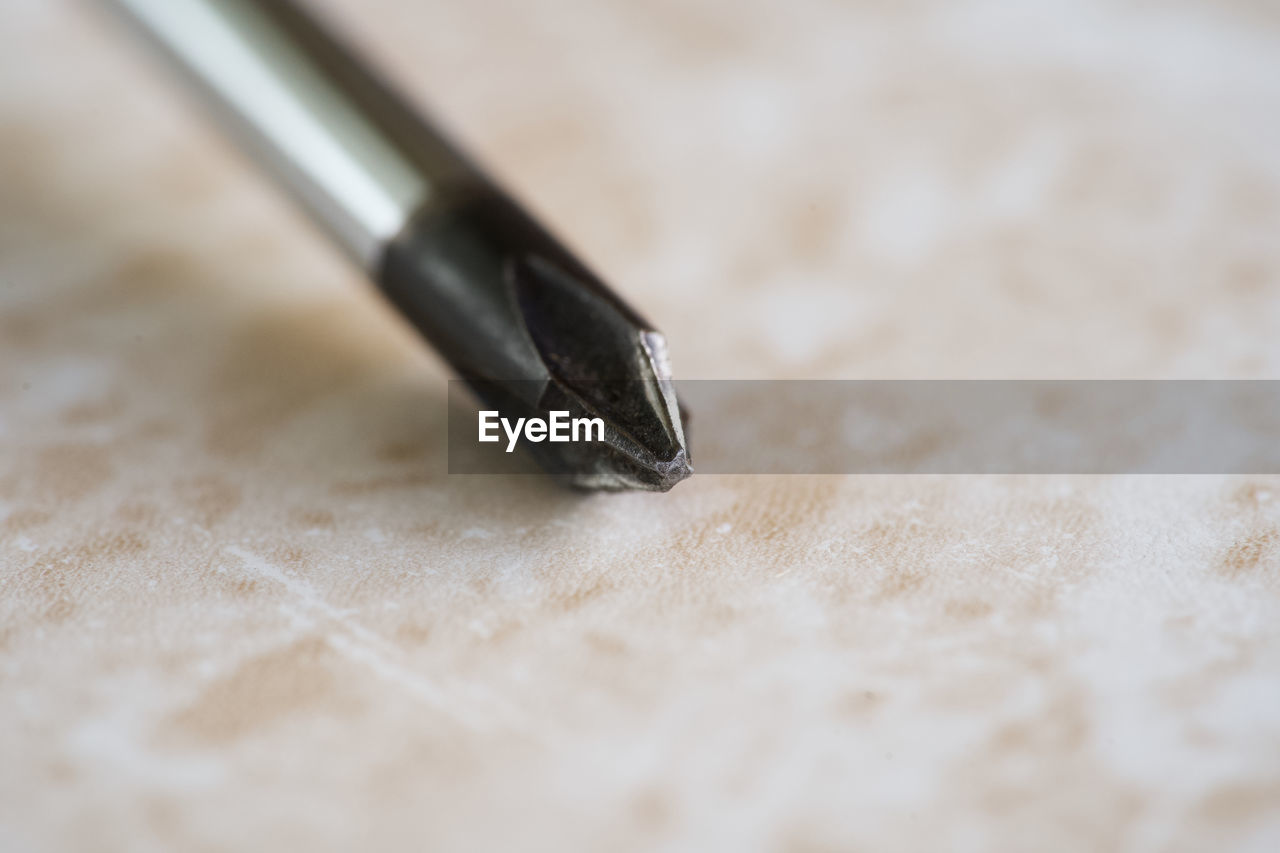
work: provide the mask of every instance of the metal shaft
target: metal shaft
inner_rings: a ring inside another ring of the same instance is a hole
[[[125,11],[170,56],[186,78],[205,93],[224,123],[370,276],[485,402],[518,416],[539,416],[554,408],[605,420],[606,440],[590,447],[541,444],[528,446],[546,469],[578,487],[666,490],[692,472],[663,337],[319,25],[290,0],[108,0]]]
[[[292,4],[267,0],[109,0],[125,10],[174,61],[175,67],[200,89],[237,137],[291,192],[357,263],[374,273],[386,245],[442,184],[483,180],[454,150],[313,21]]]

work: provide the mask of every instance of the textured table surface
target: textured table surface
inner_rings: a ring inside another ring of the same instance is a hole
[[[0,11],[0,849],[18,850],[415,849],[933,850],[1280,849],[1280,479],[1252,477],[696,477],[667,495],[573,496],[529,480],[447,478],[440,455],[446,374],[440,364],[116,29],[68,0],[5,0]],[[1280,17],[1270,2],[712,2],[708,0],[331,2],[324,8],[668,333],[678,374],[691,378],[1274,378],[1280,375]]]

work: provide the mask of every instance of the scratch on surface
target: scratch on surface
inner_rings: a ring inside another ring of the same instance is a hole
[[[228,546],[225,551],[239,560],[246,570],[258,578],[276,583],[283,587],[294,600],[288,610],[296,618],[309,613],[327,621],[338,630],[325,632],[324,639],[328,645],[352,662],[364,667],[377,676],[397,686],[416,700],[449,717],[462,726],[473,730],[495,726],[512,727],[517,717],[509,704],[497,699],[491,692],[476,685],[459,685],[460,689],[447,691],[396,659],[401,654],[395,646],[374,632],[354,621],[347,612],[330,604],[306,581],[290,574],[262,557],[239,546]]]

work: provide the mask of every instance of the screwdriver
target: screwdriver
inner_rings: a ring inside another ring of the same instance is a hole
[[[590,490],[667,490],[693,473],[663,335],[627,305],[565,247],[304,8],[288,0],[109,0],[174,62],[170,63],[199,92],[243,148],[273,176],[467,383],[481,402],[514,417],[545,418],[554,411],[603,420],[603,440],[525,445],[545,470],[570,486]]]

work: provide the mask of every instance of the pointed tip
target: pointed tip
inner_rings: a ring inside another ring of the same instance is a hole
[[[677,484],[692,476],[693,468],[682,451],[676,458],[668,462],[650,462],[646,465],[621,456],[611,459],[601,458],[598,464],[587,470],[582,470],[564,476],[564,480],[573,487],[590,491],[646,491],[664,493],[669,491]]]
[[[655,465],[654,473],[660,478],[655,490],[663,492],[668,491],[680,482],[692,476],[694,470],[688,459],[686,451],[682,449],[672,461]]]
[[[573,471],[566,472],[565,479],[572,485],[580,489],[614,491],[635,490],[659,492],[669,492],[675,485],[692,476],[694,469],[677,420],[678,445],[673,448],[663,445],[664,449],[657,452],[641,444],[611,423],[606,423],[604,446],[596,446],[587,457],[580,457]]]
[[[514,293],[524,327],[551,380],[539,406],[545,408],[566,404],[603,419],[606,440],[586,454],[569,453],[561,470],[570,483],[583,489],[667,491],[692,474],[679,403],[675,395],[664,337],[583,275],[536,256],[517,261],[511,270]]]

